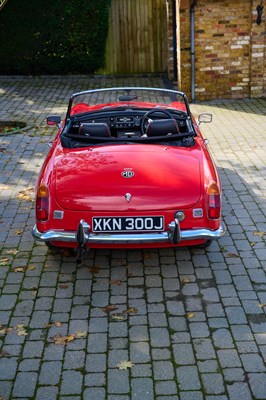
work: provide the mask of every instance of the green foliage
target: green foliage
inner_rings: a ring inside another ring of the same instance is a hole
[[[10,0],[0,13],[0,74],[47,74],[92,73],[104,66],[105,46],[108,30],[108,21],[109,9],[111,0],[29,0],[25,1],[17,0]]]

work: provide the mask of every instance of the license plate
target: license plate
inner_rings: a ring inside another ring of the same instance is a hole
[[[144,217],[94,217],[92,220],[92,228],[93,232],[136,232],[145,231],[156,232],[164,230],[164,216],[146,216]]]

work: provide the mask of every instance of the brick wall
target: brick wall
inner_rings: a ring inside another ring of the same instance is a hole
[[[264,6],[262,21],[260,25],[256,24],[257,13],[256,8],[261,0],[198,0],[195,10],[195,100],[205,100],[221,98],[237,98],[260,97],[266,96],[266,41],[265,34],[266,26],[265,22],[266,4]],[[180,34],[180,40],[178,40],[177,60],[178,72],[178,88],[191,96],[190,12],[190,0],[176,0],[177,16],[177,27]]]

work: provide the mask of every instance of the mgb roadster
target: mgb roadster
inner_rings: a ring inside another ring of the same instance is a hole
[[[197,123],[191,112],[186,95],[179,91],[157,88],[129,87],[120,87],[85,91],[73,94],[70,99],[65,119],[62,122],[60,116],[52,115],[47,117],[47,125],[58,125],[58,130],[40,172],[36,185],[36,223],[33,229],[33,236],[38,240],[55,247],[76,247],[80,252],[87,247],[96,248],[151,248],[185,246],[206,246],[223,235],[226,230],[221,220],[221,184],[217,171],[199,127],[201,122],[211,122],[211,114],[200,114]]]

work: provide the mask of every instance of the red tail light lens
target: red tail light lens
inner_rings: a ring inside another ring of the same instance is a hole
[[[220,191],[218,186],[216,182],[211,182],[208,187],[207,192],[207,210],[208,218],[211,219],[218,219],[220,218],[221,208],[221,200]]]
[[[42,183],[39,187],[38,192],[37,190],[36,207],[36,217],[38,221],[43,222],[48,220],[49,216],[49,191],[46,185]]]

